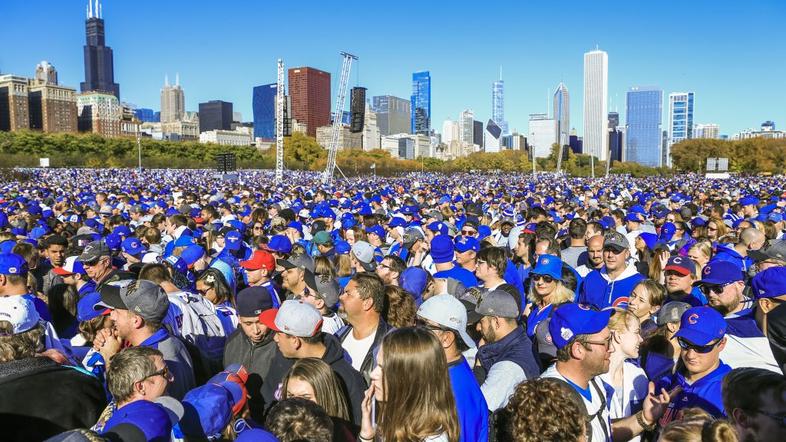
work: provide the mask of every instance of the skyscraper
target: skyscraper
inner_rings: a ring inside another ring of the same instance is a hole
[[[465,145],[472,145],[474,142],[474,113],[471,109],[467,109],[462,111],[459,118],[460,134],[460,141]]]
[[[661,89],[651,87],[633,87],[627,92],[626,101],[626,147],[625,158],[629,161],[652,167],[658,167],[662,165],[661,139],[662,101],[663,94]]]
[[[504,117],[504,82],[502,79],[502,72],[500,67],[500,78],[492,83],[492,119],[501,130],[503,135],[508,134],[508,125]]]
[[[694,96],[694,92],[677,92],[669,94],[669,136],[666,155],[667,162],[666,166],[671,167],[671,160],[670,151],[672,145],[684,140],[693,138],[693,124]]]
[[[556,121],[557,126],[558,142],[561,146],[569,145],[570,127],[569,93],[567,88],[561,81],[554,94],[553,101],[553,117]]]
[[[430,135],[431,127],[431,79],[429,71],[413,72],[412,79],[411,112],[411,133],[416,134]]]
[[[48,83],[54,85],[58,85],[58,78],[57,71],[53,65],[44,60],[45,61],[40,62],[36,67],[35,79],[37,83]]]
[[[306,133],[312,137],[316,137],[316,128],[331,125],[331,77],[330,73],[309,67],[298,67],[288,69],[288,82],[291,101],[291,110],[288,117],[295,119],[298,123],[306,125]]]
[[[381,136],[385,136],[403,133],[410,133],[411,129],[411,101],[406,99],[388,95],[372,97],[372,103],[371,110],[377,114],[377,122]]]
[[[113,61],[113,52],[111,48],[105,45],[105,26],[103,18],[101,2],[95,0],[94,6],[92,0],[88,0],[86,26],[86,43],[84,51],[85,81],[81,83],[80,88],[82,92],[95,91],[111,93],[119,100],[119,85],[114,82]]]
[[[176,74],[176,81],[174,86],[169,84],[168,76],[165,76],[165,82],[164,86],[161,90],[160,96],[161,106],[161,115],[160,113],[161,122],[166,123],[182,120],[185,114],[185,103],[184,92],[179,83],[179,74]]]
[[[275,83],[253,87],[253,109],[254,139],[259,138],[269,141],[276,139],[276,129],[275,125],[276,115],[276,106],[277,84]]]
[[[608,56],[606,52],[597,49],[584,54],[584,60],[583,123],[584,127],[583,148],[584,153],[592,155],[601,160],[606,160],[608,153],[607,116],[608,110]]]
[[[625,161],[625,157],[623,141],[623,132],[619,126],[620,124],[619,112],[608,112],[608,119],[609,149],[612,161]]]
[[[557,125],[555,119],[549,118],[547,114],[540,113],[538,114],[530,114],[529,123],[529,131],[527,137],[527,142],[534,154],[535,158],[539,158],[548,157],[552,151],[552,147],[557,141]]]
[[[231,130],[233,111],[233,104],[230,102],[226,102],[219,100],[212,100],[208,102],[199,104],[199,122],[200,132],[205,132],[215,130]]]

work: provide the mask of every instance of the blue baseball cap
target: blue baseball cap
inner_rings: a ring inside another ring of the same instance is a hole
[[[767,298],[773,298],[786,295],[786,267],[771,267],[755,275],[751,280],[752,293],[756,299]]]
[[[401,273],[400,278],[401,287],[415,298],[416,301],[421,300],[428,281],[428,277],[426,271],[419,267],[408,267]]]
[[[111,233],[105,237],[104,241],[110,250],[116,251],[120,249],[123,240],[120,235]]]
[[[690,308],[681,315],[680,328],[676,333],[674,337],[680,337],[696,345],[705,346],[711,342],[722,338],[725,334],[727,326],[726,322],[722,315],[713,308],[704,306]]]
[[[286,254],[290,254],[292,246],[291,242],[287,236],[283,235],[274,235],[270,240],[267,246],[271,251]]]
[[[625,221],[641,223],[643,220],[641,214],[637,212],[628,212],[626,216],[625,217]]]
[[[220,435],[231,419],[234,405],[244,398],[237,399],[243,395],[241,385],[230,381],[216,383],[209,383],[189,391],[183,398],[184,414],[180,422],[180,428],[186,436],[212,439]]]
[[[12,253],[13,249],[17,243],[16,242],[15,240],[5,240],[7,241],[0,242],[0,254],[8,254]]]
[[[7,275],[24,275],[28,273],[28,264],[22,256],[14,253],[9,253],[7,254],[0,254],[0,274]]]
[[[287,228],[291,228],[297,230],[302,236],[303,232],[303,224],[297,221],[293,221],[287,224]]]
[[[449,236],[440,234],[435,236],[430,243],[431,251],[431,255],[434,262],[436,264],[451,262],[453,259],[455,254],[453,241]]]
[[[118,425],[126,423],[133,425],[140,429],[144,434],[147,441],[166,441],[170,439],[172,428],[172,424],[169,415],[163,406],[146,400],[139,400],[130,403],[116,410],[105,424],[103,434],[111,432],[112,428]]]
[[[335,243],[334,248],[335,252],[338,254],[344,255],[348,255],[351,251],[351,247],[349,243],[345,241],[341,240],[340,240]]]
[[[122,250],[129,255],[136,256],[146,251],[146,249],[138,238],[130,237],[123,240],[122,245]]]
[[[174,243],[174,247],[185,247],[190,246],[190,245],[195,243],[195,239],[190,235],[186,234],[182,234],[179,238],[176,239]]]
[[[545,275],[550,276],[556,280],[562,280],[562,261],[558,256],[547,254],[539,255],[536,265],[531,271],[532,274]]]
[[[601,331],[608,326],[609,319],[612,313],[611,309],[599,311],[592,309],[589,305],[572,303],[566,303],[555,309],[549,324],[549,332],[553,342],[557,349],[563,348],[577,335],[587,335],[597,333]]]
[[[379,225],[373,225],[373,226],[366,228],[366,233],[371,233],[375,234],[383,241],[385,240],[386,236],[386,235],[385,231],[383,227]]]
[[[747,195],[745,196],[739,200],[739,204],[742,206],[751,205],[758,205],[760,202],[759,198],[753,195]]]
[[[642,239],[650,251],[654,250],[656,246],[658,241],[658,237],[656,234],[648,232],[642,232],[638,237]]]
[[[203,247],[198,244],[192,244],[185,248],[181,253],[181,257],[185,262],[187,266],[191,267],[194,263],[205,255],[205,251]]]
[[[174,270],[181,274],[186,274],[188,269],[186,262],[180,257],[174,255],[170,255],[163,261],[170,264]]]
[[[125,225],[118,225],[113,229],[112,233],[116,234],[123,238],[124,239],[130,236],[131,236],[132,233],[129,227]]]
[[[239,250],[242,244],[242,237],[241,233],[237,230],[232,230],[227,232],[225,236],[225,248],[231,251]]]
[[[405,227],[407,223],[405,219],[399,216],[393,216],[388,224],[389,228],[401,227]]]
[[[713,285],[725,284],[737,281],[741,281],[744,279],[741,268],[729,261],[718,260],[714,260],[705,265],[704,269],[702,271],[702,279],[693,283],[694,286],[704,285],[705,284],[715,284]]]
[[[672,223],[666,221],[661,228],[660,232],[659,239],[663,241],[670,241],[674,235],[676,231],[676,226]]]
[[[478,228],[478,240],[482,240],[486,238],[487,237],[491,236],[492,232],[490,226],[486,225],[480,225]]]
[[[454,241],[454,245],[456,252],[463,253],[471,250],[477,253],[480,249],[480,243],[476,238],[467,236],[457,236]]]
[[[666,265],[663,270],[666,271],[670,270],[675,271],[679,273],[684,276],[691,275],[695,273],[696,269],[695,265],[693,261],[687,257],[676,255],[669,258]]]
[[[87,294],[78,301],[77,308],[77,320],[80,322],[88,321],[102,315],[110,309],[105,309],[101,311],[94,310],[94,305],[99,303],[101,300],[101,295],[97,292],[94,291]]]
[[[447,235],[449,231],[448,226],[442,222],[438,221],[434,221],[426,226],[426,228],[438,235]]]

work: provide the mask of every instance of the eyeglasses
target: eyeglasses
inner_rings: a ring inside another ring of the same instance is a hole
[[[541,280],[545,283],[551,283],[555,280],[552,276],[548,275],[533,274],[531,277],[533,281],[541,281]]]
[[[462,230],[461,233],[462,235],[467,236],[473,236],[477,234],[477,232],[472,230]]]
[[[618,255],[624,252],[625,249],[621,248],[605,247],[603,249],[604,254],[605,252],[609,252],[615,255]]]
[[[610,334],[608,338],[602,341],[590,341],[588,340],[583,342],[589,344],[604,346],[607,349],[610,345],[613,335]]]
[[[260,226],[255,225],[254,227],[253,225],[253,230],[262,230],[263,228],[264,227],[260,225]]]
[[[700,354],[705,354],[710,352],[719,344],[720,340],[714,342],[703,346],[694,344],[688,341],[683,338],[678,338],[678,343],[681,348],[686,351],[692,350]]]
[[[710,231],[716,231],[718,230],[717,227],[708,227],[707,230]]]
[[[174,379],[174,378],[169,369],[167,365],[164,368],[146,376],[143,380],[145,380],[149,378],[157,376],[161,376],[166,380],[171,383]]]
[[[706,296],[714,292],[718,294],[722,293],[726,286],[727,287],[735,282],[729,282],[724,284],[702,284],[699,288],[702,293]]]

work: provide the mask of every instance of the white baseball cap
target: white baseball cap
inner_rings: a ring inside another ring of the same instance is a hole
[[[475,348],[476,344],[466,332],[467,322],[467,312],[465,306],[456,298],[448,294],[440,294],[432,297],[423,302],[417,311],[417,316],[430,321],[457,332],[461,337],[465,344],[470,348]]]
[[[13,325],[13,334],[19,334],[27,331],[37,326],[41,319],[32,301],[29,300],[22,296],[8,296],[6,297],[0,297],[0,320],[8,321]]]
[[[281,308],[265,310],[259,316],[260,321],[269,328],[275,331],[298,337],[312,337],[316,335],[321,331],[322,321],[322,315],[314,306],[300,300],[287,300],[282,303]]]

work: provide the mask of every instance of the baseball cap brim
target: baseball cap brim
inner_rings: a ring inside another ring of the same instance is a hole
[[[280,330],[276,327],[275,323],[275,319],[278,312],[278,308],[274,308],[263,311],[259,316],[259,321],[270,329],[276,332],[280,332]]]
[[[748,252],[748,256],[752,259],[757,262],[762,261],[769,259],[782,259],[771,255],[765,251],[760,249],[758,250],[753,250]]]
[[[54,273],[60,276],[69,276],[75,274],[74,272],[70,272],[61,267],[54,267],[52,270]]]
[[[105,309],[118,309],[127,310],[128,308],[124,303],[120,295],[120,287],[107,285],[101,288],[99,292],[101,296],[101,300],[92,307],[96,311],[101,311]]]
[[[279,272],[290,269],[295,268],[299,268],[298,266],[291,262],[287,260],[283,259],[277,259],[276,262],[276,268],[275,270]]]
[[[664,271],[672,270],[677,272],[683,275],[683,276],[687,276],[691,274],[691,273],[688,269],[678,266],[670,265],[663,268]]]
[[[460,299],[467,311],[467,325],[475,324],[481,320],[482,316],[475,311],[476,304],[464,299]]]
[[[693,344],[697,345],[704,346],[708,344],[718,337],[712,334],[706,333],[700,330],[682,328],[675,333],[675,338],[682,338],[688,341]]]

